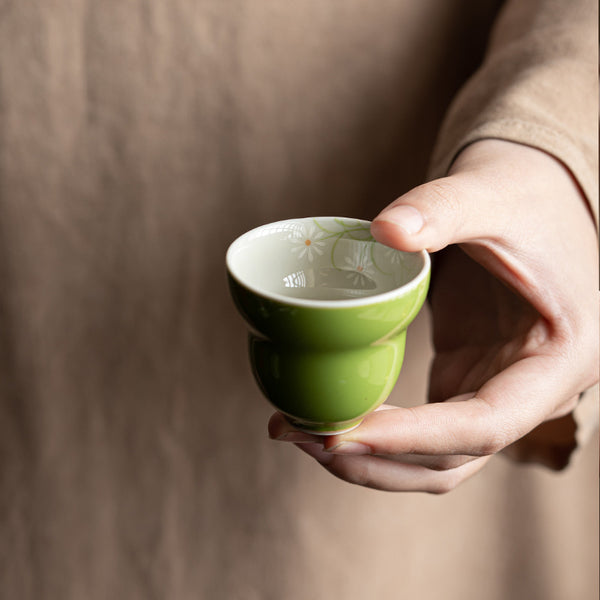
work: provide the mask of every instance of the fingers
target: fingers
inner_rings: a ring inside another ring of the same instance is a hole
[[[391,407],[384,411],[376,411],[367,416],[358,428],[345,434],[328,436],[320,436],[299,431],[292,426],[282,414],[276,413],[271,417],[268,427],[270,437],[277,440],[298,443],[317,443],[323,446],[324,450],[338,454],[359,455],[376,455],[389,457],[412,456],[421,456],[426,457],[452,455],[487,455],[486,444],[488,438],[483,420],[487,417],[487,406],[468,394],[458,398],[471,400],[456,402],[456,408],[449,411],[446,403],[430,404],[412,408]],[[465,441],[463,430],[468,431],[469,441]]]
[[[461,397],[459,401],[431,404],[410,408],[400,408],[382,413],[373,413],[367,417],[358,429],[343,435],[333,436],[323,440],[325,450],[341,454],[359,454],[362,448],[364,454],[392,457],[407,455],[414,456],[483,456],[495,453],[506,437],[496,435],[495,411],[491,410],[488,403],[470,393]]]
[[[270,419],[268,427],[270,438],[280,441],[291,442],[308,453],[311,448],[316,452],[324,457],[335,455],[352,456],[374,455],[374,450],[368,446],[360,443],[343,441],[336,443],[327,441],[331,438],[337,440],[340,436],[321,436],[296,430],[281,413],[275,413]],[[392,454],[380,455],[385,459],[409,465],[414,465],[437,471],[443,471],[459,467],[475,459],[475,457],[464,455],[455,455],[449,456],[437,455],[409,454],[405,453],[396,455]],[[395,410],[395,406],[383,405],[378,408],[376,412]],[[328,462],[322,459],[322,463]]]
[[[370,413],[358,428],[344,434],[329,436],[316,436],[295,431],[282,415],[274,415],[269,424],[270,437],[294,442],[321,443],[325,451],[339,454],[396,457],[421,455],[425,457],[459,457],[455,463],[447,463],[447,458],[428,460],[416,458],[418,464],[432,468],[454,467],[468,460],[460,457],[477,457],[495,454],[533,429],[540,423],[557,414],[562,414],[572,403],[576,382],[569,377],[560,361],[554,355],[531,355],[514,363],[486,382],[477,393],[470,393],[455,397],[450,401],[407,408],[397,407]]]
[[[281,413],[275,413],[270,419],[268,428],[270,437],[275,440],[295,443],[300,448],[320,447],[324,456],[337,455],[353,456],[360,455],[376,455],[376,450],[365,444],[351,441],[345,441],[338,436],[323,436],[310,434],[295,429]],[[379,455],[384,458],[409,465],[416,465],[439,471],[453,469],[473,460],[475,457],[464,455],[431,455],[412,453],[401,453],[395,454],[387,452]],[[397,406],[381,405],[376,412],[397,410]]]
[[[455,468],[444,470],[433,470],[420,465],[402,463],[375,456],[352,456],[336,455],[323,450],[320,444],[297,444],[301,450],[316,460],[333,475],[347,482],[362,486],[385,491],[408,492],[423,492],[435,494],[443,494],[455,489],[458,485],[478,472],[488,461],[489,457],[477,458]]]
[[[298,431],[278,412],[269,421],[269,433],[272,438],[291,442],[316,460],[334,475],[348,482],[380,490],[443,493],[451,490],[480,469],[490,457],[521,438],[540,423],[571,408],[575,397],[570,391],[568,378],[556,357],[535,354],[516,362],[492,378],[477,392],[454,397],[443,403],[429,404],[412,408],[389,407],[370,413],[358,428],[344,434],[329,436],[320,436]]]
[[[389,246],[407,251],[417,251],[425,249],[431,252],[437,251],[452,243],[462,242],[474,239],[485,231],[484,223],[485,217],[476,202],[469,202],[470,197],[477,194],[468,177],[453,176],[441,179],[425,184],[413,189],[392,203],[375,218],[371,227],[372,235],[380,242]]]
[[[557,358],[543,355],[527,357],[513,364],[486,382],[477,393],[466,394],[445,402],[374,413],[365,418],[361,426],[353,431],[324,440],[324,447],[335,452],[356,452],[360,443],[368,449],[370,454],[382,456],[415,455],[451,455],[484,456],[494,454],[525,435],[540,423],[557,414],[563,413],[571,404],[574,396],[572,388],[577,385],[565,372]],[[354,446],[343,446],[350,441]]]

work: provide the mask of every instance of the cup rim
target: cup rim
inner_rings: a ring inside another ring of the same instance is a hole
[[[238,284],[259,296],[282,304],[299,307],[325,309],[335,309],[368,306],[399,298],[407,294],[420,285],[430,272],[431,264],[429,253],[425,250],[409,253],[421,255],[423,261],[423,266],[417,275],[409,281],[401,286],[388,291],[359,298],[338,299],[334,300],[299,298],[271,292],[248,283],[233,267],[233,254],[238,246],[247,238],[258,236],[260,232],[283,224],[315,219],[333,219],[350,220],[368,226],[372,225],[370,221],[351,217],[319,216],[315,217],[303,217],[287,219],[264,224],[245,232],[236,238],[229,246],[226,253],[226,267],[229,274]]]

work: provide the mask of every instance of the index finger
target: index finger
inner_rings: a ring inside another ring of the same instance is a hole
[[[556,410],[557,406],[574,394],[555,357],[540,355],[529,357],[515,363],[488,381],[479,391],[454,397],[445,402],[406,408],[399,407],[388,410],[371,413],[357,429],[342,435],[332,436],[324,440],[324,448],[329,451],[343,442],[359,443],[369,448],[372,454],[383,455],[417,454],[430,455],[445,455],[456,454],[478,456],[494,454],[532,430]]]

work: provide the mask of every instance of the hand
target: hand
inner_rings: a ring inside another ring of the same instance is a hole
[[[498,140],[483,140],[468,147],[457,157],[449,176],[415,188],[391,204],[373,222],[372,233],[379,242],[407,252],[425,249],[436,253],[431,295],[435,354],[430,373],[429,404],[409,408],[385,407],[367,416],[359,428],[345,434],[320,438],[295,431],[278,412],[271,419],[268,430],[272,438],[295,442],[333,474],[349,482],[384,490],[444,493],[479,471],[491,456],[509,446],[516,450],[534,428],[572,412],[581,392],[598,382],[598,252],[595,226],[585,200],[568,170],[554,158],[534,148]]]

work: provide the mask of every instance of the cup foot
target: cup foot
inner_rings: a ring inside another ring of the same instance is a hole
[[[307,433],[314,435],[327,436],[336,435],[346,433],[355,429],[362,423],[363,418],[352,421],[341,423],[325,423],[321,424],[317,423],[310,423],[298,421],[288,417],[286,417],[290,424],[298,430]]]

